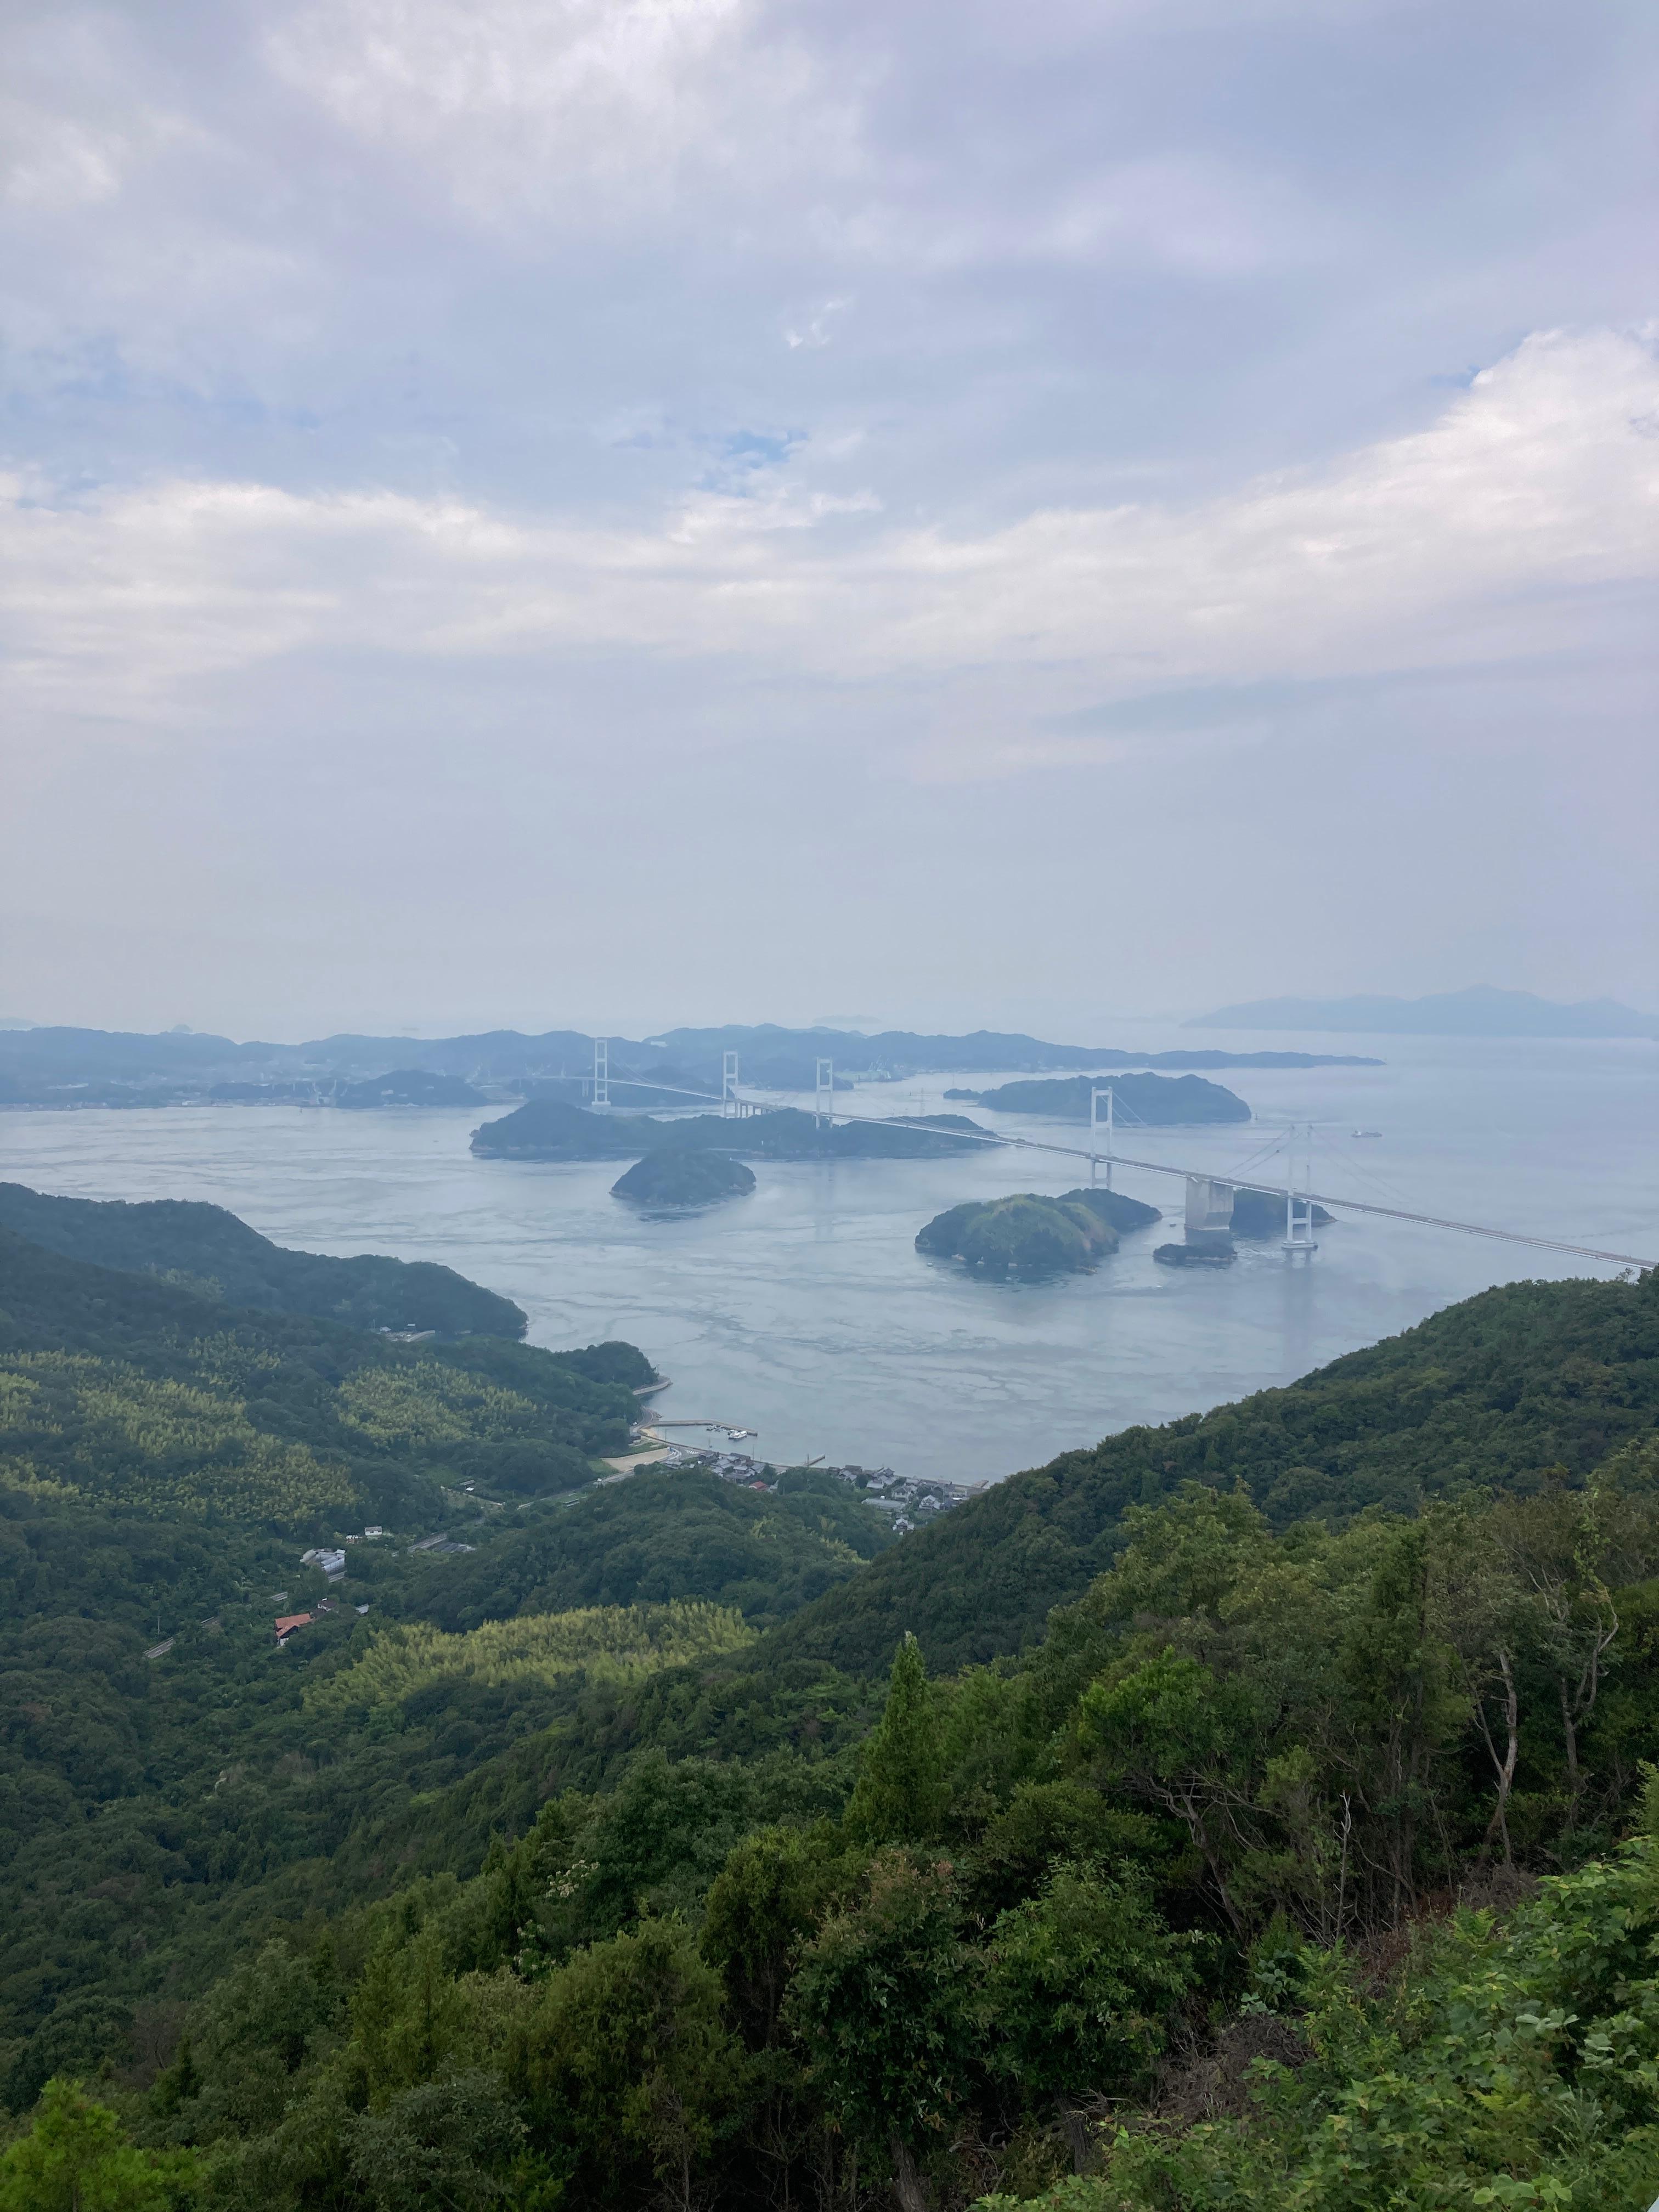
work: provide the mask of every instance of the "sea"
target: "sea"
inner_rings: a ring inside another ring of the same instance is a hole
[[[915,1250],[916,1231],[949,1205],[1024,1190],[1058,1194],[1089,1180],[1087,1161],[1030,1148],[914,1162],[757,1163],[754,1194],[688,1218],[652,1219],[609,1194],[622,1164],[525,1164],[473,1158],[469,1134],[499,1109],[351,1111],[267,1106],[0,1111],[0,1178],[99,1200],[198,1199],[224,1206],[279,1243],[339,1255],[367,1251],[443,1263],[519,1302],[534,1343],[556,1348],[619,1337],[640,1346],[670,1380],[656,1413],[756,1431],[746,1449],[779,1465],[817,1458],[975,1483],[994,1480],[1135,1423],[1156,1423],[1291,1380],[1492,1285],[1524,1278],[1618,1277],[1622,1267],[1341,1207],[1346,1198],[1659,1261],[1659,1043],[1645,1041],[1469,1040],[1194,1033],[1144,1024],[1116,1042],[1135,1051],[1203,1048],[1374,1053],[1380,1066],[1214,1072],[1253,1109],[1249,1126],[1117,1132],[1121,1153],[1223,1177],[1282,1182],[1286,1125],[1311,1125],[1312,1187],[1335,1204],[1312,1258],[1244,1243],[1232,1268],[1175,1271],[1154,1263],[1153,1246],[1181,1236],[1182,1178],[1118,1165],[1113,1186],[1165,1209],[1167,1225],[1131,1236],[1090,1275],[989,1282]],[[860,1085],[836,1103],[858,1115],[963,1111],[1008,1134],[1086,1150],[1087,1127],[945,1103],[945,1087],[988,1088],[1006,1077],[957,1075]]]

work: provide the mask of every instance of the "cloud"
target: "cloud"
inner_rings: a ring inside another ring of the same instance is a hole
[[[0,516],[0,606],[18,689],[61,709],[152,724],[188,716],[199,680],[231,673],[268,684],[270,665],[291,656],[376,653],[417,674],[422,663],[546,662],[600,652],[700,666],[707,681],[801,680],[865,687],[972,685],[995,702],[990,726],[926,744],[927,774],[999,772],[1102,742],[1057,735],[1045,714],[1172,687],[1487,665],[1594,644],[1618,595],[1659,579],[1659,365],[1634,337],[1540,332],[1478,376],[1422,428],[1356,450],[1321,468],[1262,476],[1200,501],[1044,508],[1000,527],[970,532],[890,520],[872,489],[835,493],[811,483],[811,446],[754,473],[743,492],[694,494],[648,527],[373,489],[307,493],[254,483],[167,481],[68,501],[16,480]]]
[[[830,152],[842,109],[825,97],[806,52],[773,28],[757,0],[477,0],[462,10],[442,0],[332,0],[290,10],[267,32],[263,52],[276,76],[357,139],[421,161],[476,217],[603,228],[647,209],[660,214],[668,191],[688,168],[705,179],[736,169],[746,182]]]

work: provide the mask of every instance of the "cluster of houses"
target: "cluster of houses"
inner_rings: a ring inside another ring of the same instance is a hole
[[[343,1545],[382,1539],[386,1532],[382,1525],[367,1525],[360,1535],[348,1535],[338,1547],[316,1547],[301,1553],[299,1564],[320,1570],[331,1587],[340,1581],[345,1573],[347,1556]],[[324,1599],[311,1611],[276,1615],[273,1625],[277,1649],[282,1649],[299,1629],[313,1624],[319,1617],[335,1610],[333,1599]],[[366,1602],[352,1607],[359,1616],[370,1611]],[[287,1593],[278,1593],[277,1602],[284,1601]]]
[[[905,1533],[957,1506],[975,1494],[974,1486],[939,1479],[927,1479],[897,1475],[890,1467],[868,1469],[854,1463],[824,1470],[859,1492],[867,1504],[894,1515],[893,1526],[896,1533]]]
[[[896,1533],[906,1533],[961,1504],[975,1493],[971,1486],[941,1480],[901,1476],[887,1467],[871,1469],[852,1464],[821,1469],[858,1492],[866,1504],[894,1515],[893,1526]],[[763,1492],[775,1489],[778,1470],[745,1453],[730,1450],[713,1452],[671,1446],[668,1463],[701,1466],[727,1481]]]

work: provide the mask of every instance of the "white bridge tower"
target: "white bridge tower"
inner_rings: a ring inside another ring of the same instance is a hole
[[[608,1040],[595,1038],[593,1047],[593,1064],[592,1107],[596,1111],[608,1110],[611,1105],[608,1084]]]
[[[1100,1098],[1104,1097],[1107,1106],[1104,1125],[1105,1147],[1106,1188],[1109,1191],[1112,1187],[1112,1155],[1115,1128],[1115,1094],[1113,1085],[1091,1087],[1090,1119],[1091,1131],[1091,1184],[1095,1184],[1097,1178],[1098,1139],[1101,1127],[1098,1110]]]
[[[1314,1233],[1314,1203],[1311,1194],[1314,1123],[1291,1124],[1286,1137],[1286,1217],[1283,1249],[1287,1255],[1304,1254],[1310,1259],[1318,1248]],[[1304,1129],[1304,1177],[1301,1193],[1297,1192],[1296,1153],[1298,1125]]]

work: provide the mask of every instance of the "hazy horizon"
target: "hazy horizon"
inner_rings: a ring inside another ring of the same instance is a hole
[[[649,1027],[865,1006],[902,1027],[1077,1031],[1265,997],[1505,987],[1644,1005],[1659,967],[1658,811],[1659,361],[1650,90],[1659,74],[1659,14],[1482,0],[1448,15],[1386,0],[1059,0],[1048,9],[862,0],[23,0],[0,29],[8,93],[0,325],[0,641],[9,673],[0,866],[0,1009],[33,1021],[299,1038],[338,1030]]]

